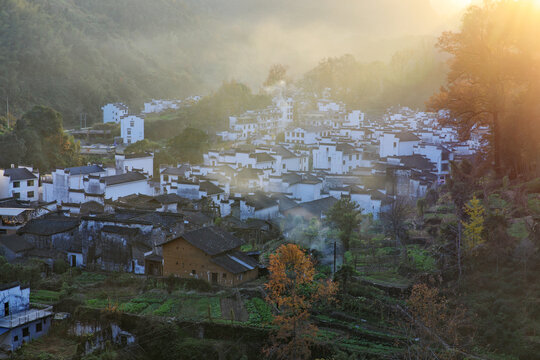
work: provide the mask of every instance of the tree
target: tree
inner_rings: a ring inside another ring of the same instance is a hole
[[[466,242],[465,243],[467,250],[475,255],[477,247],[484,243],[484,235],[483,237],[485,214],[485,210],[480,201],[475,196],[465,205],[465,209],[464,211],[468,218],[468,221],[462,221],[464,228]]]
[[[126,153],[136,153],[153,152],[161,147],[158,143],[151,141],[147,139],[142,139],[144,140],[141,140],[131,144],[124,149],[125,154]]]
[[[537,40],[540,32],[536,24],[540,12],[531,1],[499,1],[485,0],[483,7],[471,6],[464,15],[459,33],[445,32],[439,39],[437,46],[451,55],[450,68],[447,78],[447,85],[431,98],[427,105],[430,110],[447,110],[440,122],[456,126],[462,138],[468,138],[472,130],[479,126],[489,126],[492,134],[489,138],[496,172],[503,176],[503,165],[514,165],[519,158],[510,156],[503,159],[506,150],[523,149],[524,138],[534,142],[534,138],[524,125],[528,120],[519,116],[519,104],[523,103],[524,97],[536,92],[537,97],[539,75],[536,71],[539,61],[535,54],[540,48]],[[522,136],[519,143],[513,143],[509,146],[510,135],[517,132]]]
[[[405,197],[397,197],[392,203],[389,210],[385,212],[383,212],[381,217],[386,233],[394,238],[396,242],[401,248],[401,256],[408,262],[407,249],[405,245],[405,240],[408,235],[408,225],[407,221],[415,214],[414,209]]]
[[[62,122],[62,116],[56,110],[43,106],[34,106],[31,110],[23,115],[18,121],[13,133],[15,137],[15,141],[22,150],[20,145],[22,140],[24,147],[24,152],[21,160],[42,170],[49,170],[55,167],[62,167],[79,165],[81,161],[80,148],[79,142],[74,140],[74,138],[64,133]]]
[[[271,345],[264,350],[267,356],[279,359],[309,359],[311,354],[309,347],[316,334],[317,328],[309,322],[309,311],[317,301],[330,302],[334,299],[336,291],[336,284],[330,281],[324,282],[318,282],[314,281],[315,271],[313,263],[308,255],[295,244],[286,244],[279,247],[275,254],[270,255],[269,268],[269,280],[266,286],[268,293],[267,300],[280,311],[274,319],[274,323],[278,329],[271,337]]]
[[[203,152],[208,142],[208,135],[203,131],[195,128],[187,127],[180,134],[169,140],[168,145],[169,151],[177,158],[185,162],[197,163],[201,161]]]
[[[344,247],[345,251],[348,251],[355,231],[359,234],[360,228],[360,224],[362,219],[361,214],[361,210],[358,204],[352,201],[349,197],[344,197],[337,201],[327,213],[327,220],[332,226],[338,230],[340,239]]]
[[[265,81],[263,84],[264,87],[269,87],[282,82],[286,81],[286,76],[287,68],[285,65],[281,64],[276,64],[272,65]]]

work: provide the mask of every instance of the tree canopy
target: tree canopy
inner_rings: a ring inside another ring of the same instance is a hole
[[[488,126],[491,131],[489,141],[495,170],[501,175],[507,173],[515,175],[532,169],[537,170],[540,158],[540,148],[538,140],[540,136],[540,108],[537,100],[540,96],[540,61],[538,55],[540,51],[538,19],[540,15],[540,9],[531,1],[485,1],[483,6],[471,6],[463,17],[460,32],[446,32],[439,38],[438,47],[451,55],[446,85],[428,101],[428,108],[432,110],[447,110],[447,116],[442,117],[442,123],[456,126],[463,140],[469,138],[472,130],[482,126]]]

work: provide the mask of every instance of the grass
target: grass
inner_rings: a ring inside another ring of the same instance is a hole
[[[386,271],[388,272],[383,272],[372,274],[362,276],[363,279],[373,282],[377,284],[390,286],[397,287],[408,287],[411,282],[408,278],[404,277],[393,271]]]
[[[58,302],[60,298],[60,292],[48,290],[32,290],[30,294],[30,301],[33,303],[38,303],[47,304],[49,305],[54,304]]]

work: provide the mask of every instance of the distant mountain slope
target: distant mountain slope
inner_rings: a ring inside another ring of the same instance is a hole
[[[410,0],[405,7],[402,0],[379,0],[375,6],[373,1],[343,0],[339,2],[327,0],[277,0],[273,2],[257,0],[0,0],[0,113],[4,113],[5,98],[9,97],[11,113],[18,116],[35,104],[52,106],[63,114],[67,127],[77,124],[80,111],[88,113],[90,121],[100,121],[100,106],[110,101],[125,100],[135,112],[149,98],[178,97],[207,92],[218,87],[223,80],[235,79],[256,86],[263,81],[270,64],[280,62],[289,65],[292,73],[297,77],[316,65],[321,58],[351,53],[361,61],[388,57],[395,51],[416,43],[436,25],[436,18],[427,0]]]

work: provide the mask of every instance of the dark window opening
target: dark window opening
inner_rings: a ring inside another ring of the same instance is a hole
[[[8,316],[10,314],[9,309],[10,311],[9,306],[9,302],[5,302],[7,303],[4,303],[4,316]]]
[[[29,335],[29,327],[26,327],[22,329],[22,333],[23,337],[28,337]]]
[[[38,333],[42,331],[42,323],[40,322],[36,324],[36,332]]]

